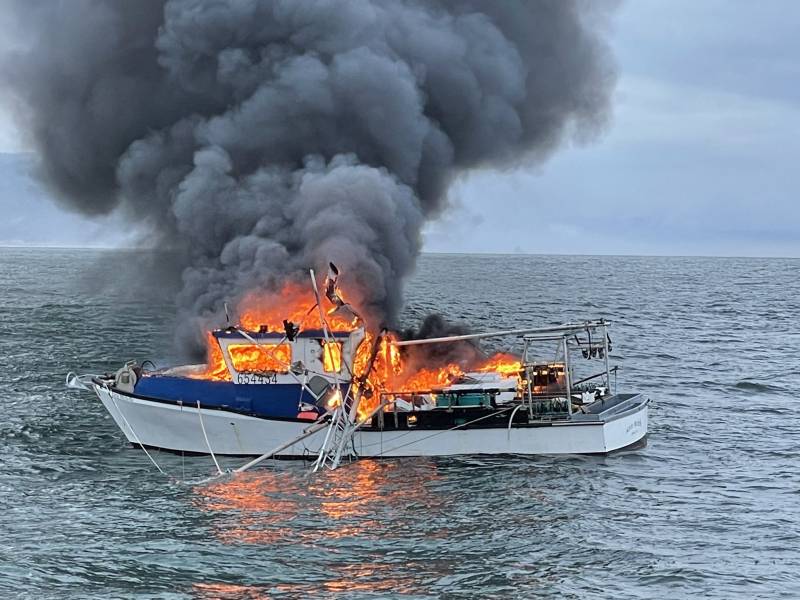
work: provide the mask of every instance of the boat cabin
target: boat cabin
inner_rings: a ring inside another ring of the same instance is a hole
[[[353,363],[358,347],[365,336],[363,328],[345,332],[325,332],[321,330],[305,330],[289,339],[286,335],[272,332],[246,332],[233,328],[214,331],[212,334],[218,343],[232,381],[239,384],[265,384],[283,382],[296,382],[298,375],[318,376],[331,382],[350,382]]]
[[[166,403],[232,411],[251,416],[290,419],[313,420],[326,411],[325,404],[340,385],[342,394],[347,394],[352,377],[351,371],[358,347],[366,335],[363,328],[342,332],[325,332],[321,330],[306,330],[290,336],[266,331],[254,332],[231,327],[211,332],[219,347],[220,357],[212,373],[206,365],[189,365],[148,372],[126,367],[132,383],[125,388],[117,386],[118,391],[138,397]]]

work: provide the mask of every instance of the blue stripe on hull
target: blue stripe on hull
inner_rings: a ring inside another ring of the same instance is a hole
[[[193,405],[199,401],[204,407],[217,408],[228,408],[239,412],[262,417],[295,418],[299,411],[299,403],[315,404],[316,400],[298,384],[235,384],[231,382],[225,382],[165,376],[150,376],[139,379],[134,390],[135,395],[161,400],[178,401]]]

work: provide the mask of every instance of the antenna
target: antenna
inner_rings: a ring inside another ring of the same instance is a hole
[[[228,304],[226,300],[224,303],[224,308],[226,319],[226,323],[229,327],[230,325],[230,319],[229,315]]]

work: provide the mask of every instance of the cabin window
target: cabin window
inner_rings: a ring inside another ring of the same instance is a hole
[[[292,353],[290,344],[230,344],[227,349],[234,369],[241,373],[248,372],[257,373],[268,372],[287,373],[291,364]]]
[[[329,342],[321,341],[322,347],[323,368],[325,372],[334,373],[340,372],[342,368],[342,342]]]

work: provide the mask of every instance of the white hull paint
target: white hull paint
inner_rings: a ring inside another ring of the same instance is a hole
[[[437,456],[481,454],[574,454],[607,453],[633,445],[642,440],[647,433],[648,405],[644,402],[605,421],[557,422],[547,426],[515,426],[511,428],[490,428],[441,431],[437,430],[363,431],[356,433],[353,443],[358,455],[364,457]],[[94,385],[96,393],[117,424],[131,443],[170,450],[196,453],[249,456],[262,454],[302,434],[311,423],[257,418],[221,410],[199,409],[195,406],[154,402],[118,393],[100,385]],[[280,452],[281,457],[314,457],[322,444],[326,431],[324,429]]]

